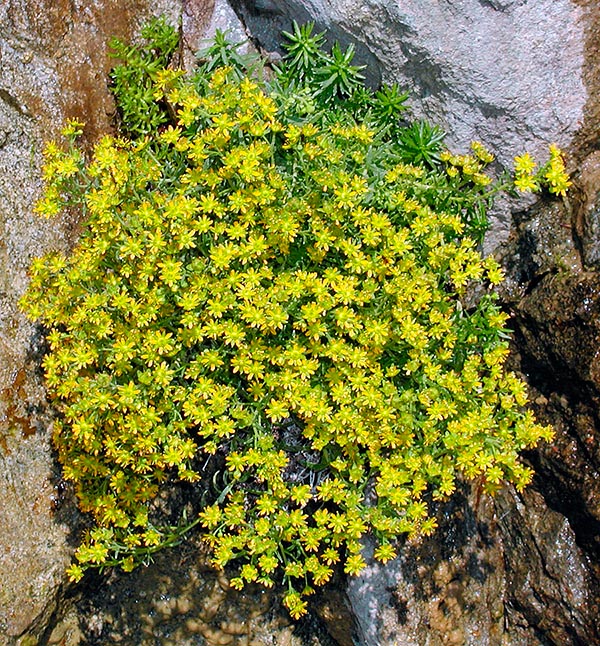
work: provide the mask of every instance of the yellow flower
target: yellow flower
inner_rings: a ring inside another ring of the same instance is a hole
[[[538,182],[534,175],[516,175],[514,182],[515,188],[521,192],[534,192],[538,190],[539,186]]]
[[[344,572],[350,575],[357,575],[366,567],[366,563],[364,559],[361,554],[352,554],[347,558],[346,563],[344,567]]]
[[[303,600],[299,593],[293,591],[286,594],[283,599],[283,603],[288,610],[293,619],[298,619],[305,614],[306,614],[308,605],[306,601]]]
[[[494,161],[494,155],[487,150],[484,145],[477,141],[473,141],[471,144],[471,148],[478,159],[485,164],[489,164]]]
[[[69,581],[76,583],[82,579],[84,574],[84,570],[81,566],[76,564],[73,564],[67,568],[66,573],[68,577]]]
[[[182,133],[182,129],[179,127],[174,127],[170,124],[161,134],[160,132],[160,137],[165,143],[175,145],[178,141]]]
[[[519,175],[532,175],[536,167],[536,162],[528,152],[527,152],[522,155],[515,157],[514,161],[515,163],[515,172]]]
[[[571,184],[568,174],[566,171],[562,154],[559,148],[553,143],[550,147],[550,159],[547,170],[545,171],[544,176],[549,185],[549,192],[559,195],[565,196],[567,190]]]
[[[70,138],[75,138],[82,135],[85,122],[75,119],[71,119],[67,121],[67,125],[63,128],[62,133],[65,137]]]
[[[396,551],[390,543],[383,543],[376,548],[374,553],[374,557],[378,560],[384,563],[397,557]]]

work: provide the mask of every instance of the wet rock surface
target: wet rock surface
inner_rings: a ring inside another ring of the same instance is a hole
[[[429,645],[500,644],[504,633],[504,604],[505,573],[501,543],[490,525],[493,515],[490,499],[475,500],[476,494],[466,487],[447,504],[438,509],[439,532],[435,536],[403,545],[398,558],[384,566],[372,561],[365,571],[349,582],[348,593],[353,612],[357,619],[357,643],[372,646],[383,644]]]
[[[529,456],[536,470],[535,485],[551,507],[567,517],[576,535],[577,543],[586,551],[598,573],[600,562],[600,420],[598,414],[600,398],[600,277],[597,272],[587,271],[572,272],[556,266],[538,277],[538,282],[514,304],[514,323],[517,330],[516,343],[519,348],[520,369],[527,375],[534,395],[534,407],[538,418],[552,425],[556,433],[555,440]]]
[[[279,595],[259,587],[247,589],[241,593],[230,589],[226,576],[208,567],[204,547],[192,539],[175,549],[159,554],[150,566],[141,568],[128,575],[112,572],[104,578],[97,575],[88,576],[76,592],[69,610],[46,637],[48,646],[101,646],[118,643],[124,646],[281,646],[337,646],[322,622],[315,617],[299,622],[293,622],[281,607]]]
[[[519,496],[509,491],[498,497],[495,504],[498,532],[502,540],[506,577],[506,641],[510,644],[600,644],[600,634],[597,621],[600,582],[587,553],[577,545],[576,536],[567,518],[549,508],[541,495],[532,489]]]
[[[64,573],[80,521],[50,449],[51,416],[47,409],[38,365],[44,338],[19,313],[17,302],[27,283],[27,268],[32,257],[53,249],[68,250],[76,238],[77,223],[67,217],[48,223],[31,214],[38,191],[42,141],[54,136],[67,117],[84,118],[88,143],[112,128],[114,108],[106,83],[110,64],[106,44],[113,34],[128,40],[150,15],[164,13],[183,29],[184,59],[190,62],[203,37],[230,26],[240,39],[245,31],[224,0],[172,0],[121,2],[114,0],[8,0],[0,5],[0,486],[0,645],[123,645],[344,646],[412,645],[573,646],[599,644],[600,588],[600,278],[600,8],[595,0],[495,0],[443,3],[294,0],[233,3],[256,38],[268,50],[274,49],[281,28],[289,29],[291,19],[312,20],[342,42],[356,41],[374,83],[381,77],[414,87],[414,110],[444,124],[459,149],[476,137],[500,153],[501,164],[526,148],[539,153],[551,140],[568,147],[576,184],[568,203],[544,202],[498,221],[493,244],[509,238],[498,251],[510,277],[501,295],[516,330],[514,365],[531,384],[536,415],[556,428],[556,441],[527,456],[538,472],[533,487],[522,495],[507,489],[491,500],[472,487],[438,509],[440,530],[432,537],[405,546],[399,559],[385,566],[372,563],[360,577],[325,590],[313,599],[308,620],[294,625],[280,608],[276,591],[231,592],[224,577],[209,569],[194,540],[158,556],[154,565],[131,573],[86,578],[78,588],[66,587]]]
[[[565,517],[547,507],[541,495],[531,490],[521,494],[509,489],[490,499],[477,490],[466,488],[438,510],[439,529],[435,536],[404,546],[398,559],[384,566],[372,561],[363,573],[348,583],[348,595],[357,624],[356,643],[371,646],[390,644],[441,646],[527,646],[553,644],[596,644],[600,638],[597,629],[598,579],[584,550],[577,546],[574,533]]]

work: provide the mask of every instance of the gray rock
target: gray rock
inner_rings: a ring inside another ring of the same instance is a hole
[[[299,22],[314,21],[319,29],[327,32],[328,39],[356,43],[358,60],[367,65],[367,79],[376,86],[380,81],[395,82],[410,89],[414,117],[426,117],[446,129],[448,146],[464,153],[472,140],[481,140],[496,156],[500,167],[511,168],[513,157],[528,150],[543,161],[547,160],[547,144],[553,142],[567,148],[581,124],[588,95],[583,80],[585,28],[581,10],[571,0],[479,0],[424,2],[417,0],[392,1],[388,0],[289,0],[285,2],[232,1],[250,30],[267,50],[277,49],[284,29],[289,30],[292,18]],[[526,199],[500,202],[492,215],[492,226],[486,242],[486,251],[492,251],[509,236],[511,212],[532,204]]]
[[[289,28],[292,19],[302,22],[312,20],[333,39],[356,42],[367,64],[370,81],[394,81],[411,88],[415,113],[426,115],[447,130],[449,143],[464,150],[473,139],[479,139],[496,153],[501,163],[508,165],[514,155],[526,150],[541,154],[546,144],[553,141],[567,147],[580,124],[587,95],[582,79],[584,35],[580,9],[568,0],[541,0],[438,2],[371,0],[339,0],[335,2],[320,0],[291,0],[275,3],[261,3],[233,0],[249,29],[267,49],[277,49],[281,30]]]

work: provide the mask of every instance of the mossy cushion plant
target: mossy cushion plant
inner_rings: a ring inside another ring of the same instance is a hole
[[[64,132],[69,145],[47,144],[44,172],[47,187],[37,210],[48,217],[66,209],[80,212],[84,230],[72,255],[54,253],[34,260],[23,308],[46,328],[49,350],[43,360],[48,392],[57,411],[53,435],[65,478],[74,484],[80,507],[91,519],[68,574],[77,581],[88,568],[120,564],[127,571],[200,524],[217,567],[233,566],[232,586],[240,589],[248,582],[284,586],[284,603],[294,618],[306,612],[306,596],[330,579],[337,563],[350,576],[362,570],[361,538],[369,534],[376,540],[375,558],[384,562],[395,557],[398,536],[428,534],[436,528],[427,502],[449,498],[461,478],[478,481],[491,493],[508,481],[523,489],[533,475],[518,453],[552,436],[526,409],[526,385],[503,367],[508,352],[506,316],[496,304],[492,287],[503,279],[498,263],[478,251],[490,198],[499,187],[483,172],[493,157],[477,142],[468,156],[446,152],[439,129],[424,123],[402,125],[406,96],[395,87],[367,90],[349,49],[321,50],[322,36],[297,25],[286,37],[286,55],[278,69],[268,72],[219,35],[192,76],[167,66],[177,42],[174,30],[159,19],[145,29],[146,43],[135,47],[115,46],[123,60],[112,76],[122,118],[121,135],[101,138],[88,161],[76,143],[83,124],[70,122]],[[537,170],[527,154],[517,161],[517,189],[546,188],[562,195],[569,184],[559,150],[553,147],[549,163]],[[176,520],[160,512],[157,496],[179,481],[202,498],[199,513]],[[475,285],[482,294],[476,305],[466,308],[464,295]]]

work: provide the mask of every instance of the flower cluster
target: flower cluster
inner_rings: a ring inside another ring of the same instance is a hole
[[[515,174],[514,185],[520,192],[536,191],[545,186],[551,194],[565,196],[567,190],[571,184],[565,165],[562,153],[555,144],[551,144],[549,148],[550,157],[547,163],[537,170],[537,164],[529,152],[515,158]]]
[[[53,143],[46,148],[46,195],[37,210],[50,216],[65,208],[79,208],[86,222],[78,245],[71,256],[52,254],[34,261],[24,308],[46,326],[50,350],[43,361],[48,389],[60,414],[53,432],[65,478],[74,483],[82,510],[92,515],[95,525],[83,539],[69,574],[78,580],[86,569],[119,563],[128,570],[199,523],[204,528],[216,566],[238,565],[232,584],[237,589],[250,582],[287,585],[284,602],[293,618],[306,612],[306,595],[330,579],[338,562],[349,575],[362,570],[361,537],[371,533],[378,543],[374,556],[384,562],[395,557],[394,538],[434,531],[427,501],[450,497],[459,478],[478,479],[493,493],[505,480],[524,488],[533,474],[520,460],[518,452],[552,436],[526,409],[525,384],[503,367],[507,354],[506,315],[497,307],[490,287],[502,280],[502,271],[492,258],[482,258],[472,235],[473,218],[484,210],[491,181],[483,171],[493,158],[477,143],[471,156],[440,155],[440,165],[410,163],[370,118],[332,117],[330,108],[288,121],[282,113],[282,91],[219,66],[188,78],[168,67],[153,72],[152,96],[169,117],[168,124],[136,140],[105,136],[96,146],[89,164],[73,142],[65,151]],[[209,497],[195,519],[172,526],[157,515],[152,501],[172,482],[190,482]],[[486,288],[477,305],[467,310],[462,295],[476,282]],[[73,140],[81,124],[69,124],[66,135]]]

